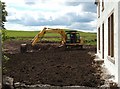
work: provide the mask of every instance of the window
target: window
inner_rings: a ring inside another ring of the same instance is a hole
[[[98,48],[100,51],[100,26],[98,29]]]
[[[108,56],[110,56],[110,16],[108,19]]]
[[[100,1],[98,0],[98,19],[100,16]]]
[[[102,25],[102,57],[104,60],[104,22]]]
[[[108,56],[113,57],[114,57],[114,13],[112,13],[108,19]]]
[[[104,0],[102,0],[102,12],[104,9]]]

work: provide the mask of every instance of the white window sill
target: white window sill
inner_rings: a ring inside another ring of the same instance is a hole
[[[108,56],[107,59],[114,64],[115,64],[115,58],[113,57]]]

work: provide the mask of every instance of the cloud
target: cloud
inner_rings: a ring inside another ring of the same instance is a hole
[[[73,12],[69,12],[61,16],[59,16],[55,18],[51,16],[48,18],[43,15],[44,14],[39,14],[39,16],[35,16],[35,13],[34,13],[29,12],[25,13],[21,16],[16,15],[16,17],[10,17],[6,20],[8,20],[8,22],[20,24],[27,26],[47,26],[45,25],[53,26],[55,25],[59,26],[57,25],[61,26],[59,25],[64,26],[68,26],[72,25],[72,24],[77,22],[80,23],[90,22],[94,20],[96,16],[95,14],[87,12],[81,13],[83,14],[78,14]],[[23,16],[25,15],[28,17]],[[19,12],[18,14],[20,14]]]
[[[67,27],[69,28],[74,29],[84,30],[86,30],[89,31],[87,30],[91,31],[95,29],[96,28],[90,25],[92,24],[88,23],[82,23],[76,22],[71,25]]]
[[[65,5],[72,6],[77,6],[81,3],[79,2],[65,2]]]
[[[36,2],[25,2],[25,4],[32,5],[36,4],[34,3]]]
[[[75,22],[89,22],[94,20],[96,16],[97,15],[92,14],[94,13],[84,12],[80,13],[82,14],[72,13],[67,13],[67,16],[71,18],[72,20],[70,21]]]
[[[95,0],[65,0],[65,2],[82,2],[80,3],[85,2],[95,2]]]
[[[96,14],[96,5],[95,7],[94,2],[90,2],[82,1],[76,1],[72,2],[69,1],[65,2],[65,5],[71,6],[75,6],[82,5],[83,6],[83,10],[87,12],[95,12]]]
[[[84,2],[86,3],[82,3],[83,7],[83,10],[87,12],[91,12],[96,13],[97,12],[96,5],[95,7],[94,2]]]
[[[33,27],[37,29],[40,25],[40,27],[46,26],[55,27],[64,27],[72,29],[76,29],[89,30],[95,29],[96,10],[94,3],[89,0],[87,0],[91,2],[86,2],[88,1],[84,0],[84,2],[81,0],[19,0],[15,2],[14,1],[16,0],[5,0],[5,1],[7,5],[6,10],[7,8],[8,14],[7,19],[8,21],[6,25],[7,29],[11,29],[11,25],[15,25],[15,27],[16,29],[18,25],[19,26],[23,27],[23,29],[30,29],[30,27],[33,28]],[[18,4],[19,3],[21,4]],[[18,28],[19,30],[19,27]]]
[[[65,0],[64,4],[70,6],[77,6],[81,4],[82,3],[94,3],[96,1],[94,0]]]
[[[25,4],[30,5],[34,5],[39,1],[37,0],[24,0]]]

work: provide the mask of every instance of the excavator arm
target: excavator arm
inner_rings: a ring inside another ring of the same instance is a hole
[[[32,42],[32,46],[34,46],[39,40],[40,42],[43,37],[45,33],[46,35],[47,32],[52,33],[57,33],[61,35],[62,40],[62,44],[65,44],[66,42],[66,38],[67,40],[66,34],[63,29],[55,29],[49,28],[45,28],[39,32],[33,39]]]
[[[37,34],[32,40],[32,46],[34,46],[39,40],[39,38],[42,39],[43,35],[44,37],[45,31],[47,28],[45,28]]]

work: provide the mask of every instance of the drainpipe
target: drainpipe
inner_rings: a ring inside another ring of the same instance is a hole
[[[1,1],[0,2],[0,89],[2,88],[2,30],[1,32],[2,28],[1,24],[2,22],[2,14]]]

